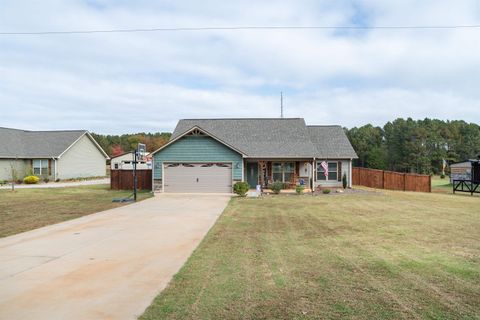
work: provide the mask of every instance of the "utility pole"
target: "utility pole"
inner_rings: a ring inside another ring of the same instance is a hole
[[[281,105],[281,118],[285,117],[284,116],[283,109],[283,92],[281,92],[281,99],[280,103],[281,101],[280,107]]]

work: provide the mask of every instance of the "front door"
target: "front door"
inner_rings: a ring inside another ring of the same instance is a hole
[[[258,183],[258,163],[256,162],[247,162],[246,168],[247,174],[247,181],[251,189],[252,188],[256,188],[256,186]]]

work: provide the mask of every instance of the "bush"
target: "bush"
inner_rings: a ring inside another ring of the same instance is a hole
[[[445,179],[445,174],[441,174],[440,177],[441,179]]]
[[[271,187],[272,191],[276,194],[279,194],[280,192],[284,187],[284,183],[280,182],[277,181],[277,182],[272,183]]]
[[[345,190],[347,187],[347,177],[345,173],[344,172],[342,179],[342,185]]]
[[[48,177],[46,177],[42,180],[46,183],[48,183],[50,181]]]
[[[296,193],[299,195],[303,194],[303,192],[305,188],[303,185],[297,185],[295,189]]]
[[[36,176],[32,175],[28,175],[30,176],[26,176],[23,180],[24,183],[27,184],[35,184],[39,182],[40,180],[40,178]]]
[[[249,184],[246,182],[236,182],[234,185],[233,189],[236,194],[243,197],[246,196],[247,193],[249,189]]]
[[[329,189],[323,189],[322,192],[324,194],[328,194],[332,191]]]

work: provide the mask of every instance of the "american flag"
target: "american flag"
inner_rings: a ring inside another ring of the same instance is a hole
[[[327,176],[328,176],[328,166],[327,162],[323,161],[322,160],[321,165],[324,170],[324,175]]]

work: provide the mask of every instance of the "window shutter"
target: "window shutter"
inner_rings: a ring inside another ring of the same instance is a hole
[[[338,181],[342,181],[342,162],[340,161],[338,161],[338,174],[337,179]]]
[[[51,175],[51,159],[48,159],[48,175]]]

